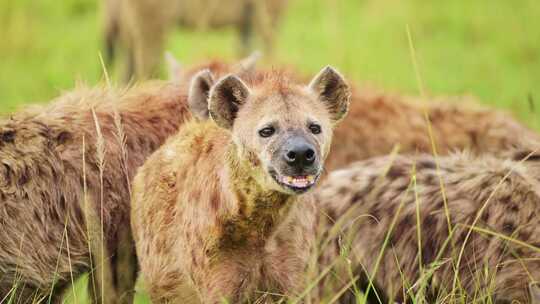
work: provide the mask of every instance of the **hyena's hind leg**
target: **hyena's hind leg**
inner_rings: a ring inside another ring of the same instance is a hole
[[[109,255],[106,248],[101,251],[99,247],[92,255],[93,270],[90,272],[88,284],[92,303],[101,304],[129,304],[133,303],[134,293],[136,278],[136,258],[133,244],[131,238],[131,233],[127,232],[119,236],[119,243],[115,254]]]
[[[119,302],[128,304],[133,302],[135,285],[137,277],[137,260],[135,247],[129,223],[128,223],[125,229],[119,232],[118,239],[118,247],[115,253],[112,265],[114,274],[114,282],[116,289],[116,294],[119,298]]]

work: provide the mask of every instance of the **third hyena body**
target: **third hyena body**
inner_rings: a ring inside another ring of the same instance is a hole
[[[327,167],[330,170],[346,166],[355,161],[388,154],[398,145],[400,153],[422,152],[432,154],[432,141],[428,129],[428,125],[432,131],[434,144],[439,154],[446,155],[453,152],[466,150],[476,155],[490,154],[495,155],[502,155],[511,149],[530,146],[540,142],[540,135],[514,119],[509,113],[475,104],[470,98],[435,98],[429,99],[411,98],[386,93],[367,88],[359,88],[352,91],[349,114],[334,132],[334,143],[336,147],[329,156]],[[426,113],[429,118],[429,125],[426,119]]]
[[[528,303],[528,283],[540,281],[540,161],[536,155],[520,163],[527,153],[516,153],[513,159],[504,160],[490,156],[478,158],[463,154],[439,158],[439,170],[434,157],[428,155],[379,157],[356,163],[344,169],[333,172],[316,193],[324,212],[331,219],[329,223],[339,222],[340,237],[325,250],[327,262],[337,258],[340,251],[350,246],[353,270],[360,276],[358,284],[367,287],[367,279],[373,277],[378,290],[392,299],[400,301],[410,297],[425,297],[429,301],[443,301],[451,292],[458,296],[467,296],[467,302],[483,301],[490,297],[500,304],[514,300]],[[485,232],[473,231],[465,244],[466,235],[472,225],[504,236],[500,237]],[[443,182],[447,205],[446,210],[439,181],[439,173]],[[457,289],[453,291],[455,266],[458,272]],[[382,258],[377,268],[377,258],[384,246]],[[456,264],[463,245],[464,250],[458,266]],[[454,231],[450,239],[448,221]],[[515,238],[519,242],[509,241],[503,237]],[[388,245],[383,246],[389,231]],[[351,278],[345,272],[344,281]],[[426,289],[420,292],[424,282]],[[397,221],[392,225],[395,216]]]

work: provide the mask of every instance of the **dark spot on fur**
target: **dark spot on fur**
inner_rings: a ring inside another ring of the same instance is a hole
[[[339,187],[337,192],[338,192],[339,195],[344,195],[349,192],[349,189],[347,187],[343,186],[341,187]]]
[[[328,210],[327,211],[327,215],[332,221],[336,221],[337,220],[337,216],[335,211],[334,209],[330,209]]]
[[[213,211],[217,211],[219,207],[220,202],[219,197],[217,192],[213,192],[215,193],[212,193],[210,204]]]
[[[406,231],[410,230],[411,227],[415,227],[416,225],[415,220],[411,214],[403,216],[401,221],[398,222],[396,226],[395,231],[399,232],[402,231]]]
[[[519,210],[519,206],[515,203],[511,202],[513,203],[509,203],[509,207],[508,205],[510,211],[514,212],[518,212]]]
[[[10,143],[14,142],[15,137],[16,133],[16,131],[14,130],[9,130],[1,133],[0,137],[2,141],[6,143]]]
[[[508,222],[504,222],[503,227],[503,232],[507,234],[512,234],[515,230],[516,229],[515,225],[511,222],[506,221]]]
[[[29,175],[27,170],[23,170],[25,171],[19,176],[18,184],[19,186],[23,186],[28,183],[29,179]]]
[[[3,165],[4,169],[4,174],[6,181],[9,181],[11,178],[11,168],[6,164]]]
[[[436,167],[435,163],[433,161],[429,160],[422,160],[417,163],[417,168],[418,170],[431,169],[435,169]]]
[[[64,144],[70,140],[72,136],[71,135],[69,132],[63,131],[65,132],[61,132],[56,138],[56,142],[60,145]]]
[[[488,221],[490,218],[490,214],[489,209],[485,209],[481,217],[482,221],[487,222],[488,222]]]
[[[471,139],[471,141],[473,145],[474,146],[478,146],[479,141],[478,138],[478,134],[475,130],[471,130],[470,132],[469,130],[469,135]]]
[[[387,174],[387,177],[390,179],[395,179],[399,178],[403,176],[405,172],[404,171],[402,168],[396,166],[392,166],[389,170]]]

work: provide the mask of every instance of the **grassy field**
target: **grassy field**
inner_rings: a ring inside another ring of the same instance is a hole
[[[418,95],[418,85],[410,54],[406,28],[410,27],[418,57],[420,72],[429,95],[472,95],[478,97],[482,103],[509,110],[531,127],[540,128],[540,5],[537,0],[463,0],[441,1],[413,0],[291,0],[291,5],[280,28],[275,57],[264,64],[287,64],[307,73],[316,72],[324,65],[331,64],[336,66],[357,83],[369,83],[393,92]],[[78,80],[93,84],[103,79],[98,56],[101,50],[101,3],[94,0],[1,0],[0,8],[0,113],[7,114],[27,103],[46,102],[64,90],[70,90]],[[237,49],[237,37],[231,28],[219,32],[201,33],[177,31],[172,35],[167,48],[187,65],[210,57],[233,59]],[[138,303],[145,303],[144,296],[140,295]],[[78,290],[85,288],[79,283]]]
[[[470,94],[478,97],[483,103],[509,109],[530,125],[540,128],[540,115],[534,112],[534,102],[540,95],[540,43],[540,5],[534,0],[521,0],[517,3],[505,0],[404,1],[390,0],[291,0],[292,4],[281,26],[275,59],[267,64],[286,63],[306,72],[315,72],[324,64],[334,64],[358,83],[367,82],[394,92],[416,94],[418,90],[407,41],[406,26],[410,26],[419,59],[420,71],[430,95],[455,95]],[[0,112],[8,113],[24,103],[45,101],[72,87],[76,81],[95,83],[102,79],[98,56],[101,49],[100,3],[93,0],[64,0],[60,3],[52,0],[2,0],[0,7]],[[235,31],[229,29],[222,32],[198,33],[176,31],[169,41],[168,48],[187,64],[211,57],[233,58],[237,48]]]

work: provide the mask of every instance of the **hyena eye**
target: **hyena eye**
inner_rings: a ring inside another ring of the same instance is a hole
[[[313,124],[315,123],[309,125],[309,127],[310,131],[314,134],[320,134],[321,132],[321,126],[317,124]]]
[[[259,135],[264,138],[266,138],[272,136],[275,132],[275,131],[274,127],[266,127],[260,130],[259,131]]]

